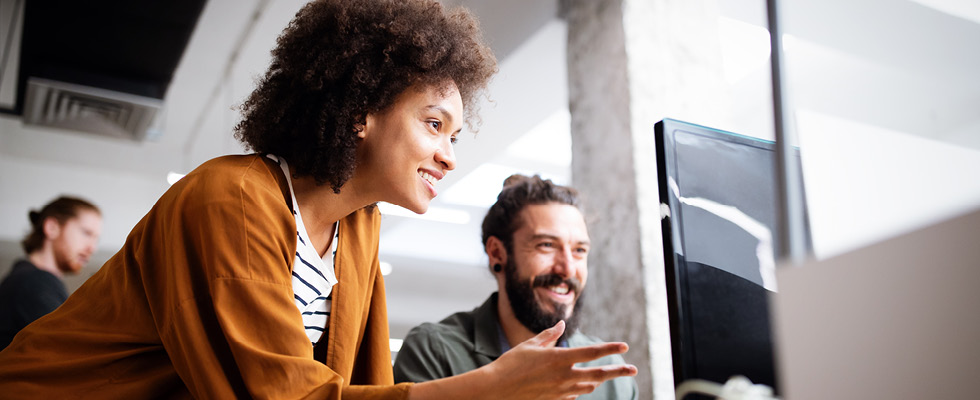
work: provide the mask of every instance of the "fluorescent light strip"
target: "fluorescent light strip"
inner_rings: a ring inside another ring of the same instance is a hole
[[[428,211],[424,214],[417,214],[404,208],[394,205],[388,203],[380,202],[378,206],[382,214],[402,217],[413,218],[431,221],[456,224],[465,224],[469,222],[471,217],[469,213],[465,211],[440,207],[429,207]]]

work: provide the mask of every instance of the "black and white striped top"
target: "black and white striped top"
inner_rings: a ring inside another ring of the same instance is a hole
[[[331,306],[331,295],[333,286],[338,282],[334,272],[334,258],[336,254],[336,246],[339,240],[339,230],[336,222],[334,226],[335,235],[327,252],[321,258],[309,239],[309,235],[303,222],[293,188],[287,163],[284,159],[268,154],[269,158],[278,162],[286,177],[292,199],[292,212],[295,218],[297,229],[297,246],[292,275],[292,283],[294,294],[294,301],[301,313],[306,333],[313,346],[319,341],[326,338],[328,322]]]

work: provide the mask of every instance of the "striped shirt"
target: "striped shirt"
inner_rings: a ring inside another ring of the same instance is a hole
[[[293,266],[292,283],[294,294],[294,302],[301,313],[306,333],[314,347],[318,341],[326,339],[328,322],[330,313],[332,287],[338,282],[334,272],[334,258],[336,254],[336,246],[339,240],[339,230],[336,222],[333,228],[335,234],[328,250],[321,258],[309,239],[309,235],[303,222],[293,188],[287,163],[284,159],[271,155],[266,155],[271,159],[277,161],[285,174],[292,199],[292,212],[295,218],[297,230],[297,238],[296,255]]]

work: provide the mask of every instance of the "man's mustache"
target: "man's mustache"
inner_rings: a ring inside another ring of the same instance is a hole
[[[577,279],[573,277],[565,279],[560,275],[551,273],[535,276],[532,282],[532,287],[545,287],[556,286],[564,282],[569,288],[569,290],[575,293],[579,293],[581,288],[581,282]]]

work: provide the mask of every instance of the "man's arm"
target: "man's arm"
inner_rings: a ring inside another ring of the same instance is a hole
[[[447,378],[415,384],[411,389],[409,400],[447,399],[570,399],[594,391],[602,382],[622,376],[636,376],[636,366],[628,365],[579,368],[573,365],[613,354],[623,354],[629,349],[625,343],[607,343],[578,348],[555,348],[555,343],[564,331],[564,321],[560,321],[555,326],[522,343],[503,354],[500,358],[482,367]]]
[[[401,348],[398,352],[393,369],[395,382],[422,382],[451,376],[452,372],[447,365],[445,351],[444,342],[435,331],[433,324],[423,324],[412,329],[404,340]]]

